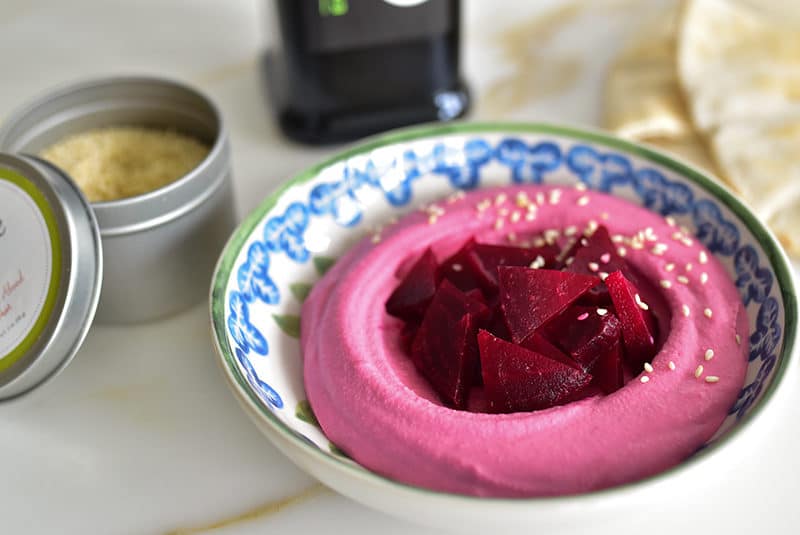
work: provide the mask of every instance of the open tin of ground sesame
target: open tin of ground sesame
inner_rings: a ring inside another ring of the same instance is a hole
[[[154,78],[130,77],[101,79],[69,86],[48,94],[23,107],[0,128],[0,401],[20,396],[54,376],[74,356],[93,321],[118,324],[148,321],[178,312],[206,299],[210,277],[219,253],[236,222],[230,172],[230,150],[222,118],[213,103],[199,92],[182,84]],[[200,141],[209,149],[189,171],[158,187],[121,198],[91,202],[74,177],[41,156],[45,149],[71,136],[117,127],[180,133]]]
[[[0,129],[0,151],[14,154],[41,155],[45,149],[70,136],[93,130],[114,127],[136,127],[178,132],[196,139],[208,146],[208,154],[195,167],[175,180],[155,189],[127,197],[90,203],[102,241],[104,273],[97,318],[101,323],[129,323],[147,321],[180,311],[206,298],[208,282],[219,251],[236,223],[231,181],[230,149],[221,114],[209,99],[194,89],[176,82],[149,77],[114,77],[83,82],[51,92],[23,107],[9,118]]]

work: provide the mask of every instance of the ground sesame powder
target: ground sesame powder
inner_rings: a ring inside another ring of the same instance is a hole
[[[110,201],[140,195],[160,188],[184,176],[206,158],[210,148],[194,138],[172,131],[130,126],[118,126],[91,130],[68,137],[43,150],[39,156],[60,168],[72,177],[91,202]]]

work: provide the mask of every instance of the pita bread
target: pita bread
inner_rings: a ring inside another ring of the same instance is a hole
[[[643,142],[670,153],[695,165],[713,175],[717,175],[714,163],[703,143],[696,133],[683,100],[677,75],[674,56],[679,15],[679,8],[675,5],[646,21],[623,49],[610,68],[606,82],[604,101],[604,123],[607,128],[622,137]]]
[[[693,122],[710,147],[721,174],[761,218],[765,219],[792,255],[800,255],[800,165],[800,26],[780,22],[775,14],[790,11],[800,18],[800,3],[768,0],[762,2],[714,0],[686,0],[677,43],[677,65],[679,81],[686,98]]]
[[[710,133],[721,126],[733,122],[775,117],[794,105],[800,104],[800,31],[790,25],[780,25],[765,14],[770,11],[752,8],[747,4],[725,0],[686,0],[677,45],[677,65],[679,78],[687,98],[694,124],[702,133]],[[763,5],[774,4],[778,0],[764,0]]]
[[[791,208],[791,204],[800,200],[800,140],[800,114],[773,121],[743,122],[720,126],[712,137],[712,150],[717,161],[729,180],[749,203],[760,217],[768,219],[781,209]]]
[[[679,88],[674,62],[675,39],[679,17],[678,9],[673,7],[646,21],[621,52],[610,68],[606,82],[604,101],[604,122],[606,127],[621,136],[631,139],[669,139],[682,137],[693,132],[693,127],[686,111]]]
[[[714,177],[718,177],[717,167],[714,161],[711,157],[702,140],[695,133],[691,133],[678,138],[667,138],[641,139],[641,141],[671,154],[679,159],[682,159],[698,167],[706,173]]]

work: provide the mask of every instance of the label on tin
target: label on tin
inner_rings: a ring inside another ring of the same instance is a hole
[[[14,364],[37,342],[50,317],[56,300],[61,267],[60,247],[58,231],[52,208],[42,192],[30,181],[17,172],[0,167],[0,372]]]

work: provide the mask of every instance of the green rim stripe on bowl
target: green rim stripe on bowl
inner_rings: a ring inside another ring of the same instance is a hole
[[[506,503],[553,502],[616,494],[624,489],[662,478],[708,454],[737,434],[764,408],[783,378],[793,350],[797,318],[796,293],[788,259],[776,240],[730,191],[692,166],[675,158],[601,132],[539,123],[464,123],[446,125],[436,124],[404,129],[372,138],[304,171],[282,185],[246,217],[231,237],[222,254],[213,278],[211,293],[211,319],[215,335],[215,346],[223,359],[226,372],[244,392],[252,407],[264,416],[298,446],[324,462],[333,464],[360,477],[384,484],[421,493],[466,501],[490,501]],[[323,170],[335,164],[388,145],[434,137],[488,133],[503,134],[513,133],[553,135],[595,143],[635,155],[681,174],[716,197],[741,219],[749,231],[762,246],[775,272],[783,301],[786,319],[779,364],[771,383],[762,394],[761,402],[744,417],[741,422],[713,445],[696,454],[685,462],[645,479],[580,495],[515,499],[501,498],[483,498],[439,492],[409,485],[382,477],[354,464],[332,457],[297,437],[294,432],[261,403],[240,372],[228,343],[224,319],[224,293],[235,261],[254,228],[275,205],[284,193],[291,188],[309,182]]]

